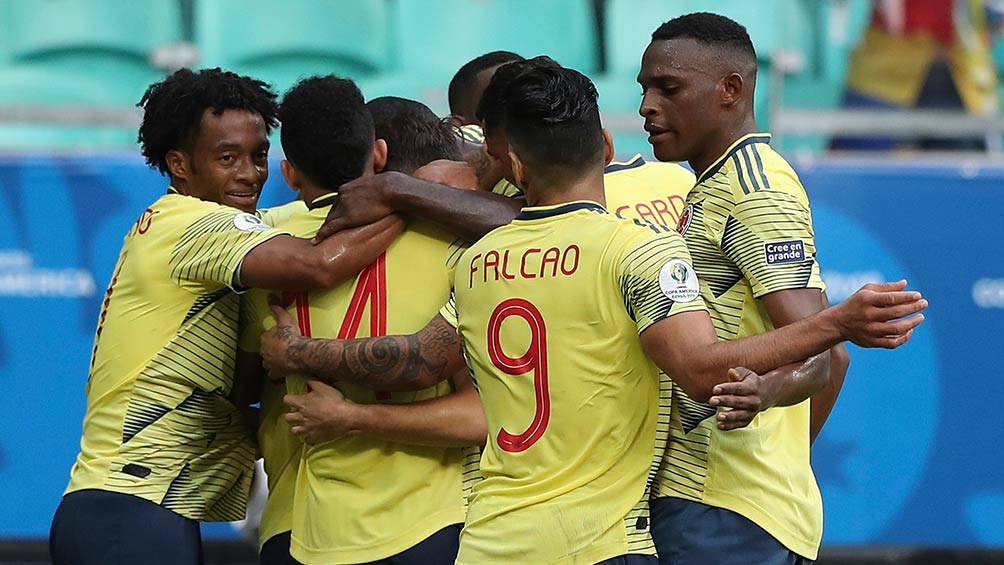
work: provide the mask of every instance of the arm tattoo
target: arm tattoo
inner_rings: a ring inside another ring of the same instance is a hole
[[[289,345],[288,354],[294,365],[330,381],[341,381],[371,389],[394,390],[413,390],[446,379],[450,374],[449,368],[461,357],[459,339],[454,329],[438,317],[434,322],[416,334],[405,336],[399,335],[347,340],[331,340],[300,338]]]

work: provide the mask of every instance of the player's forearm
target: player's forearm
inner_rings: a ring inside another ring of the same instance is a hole
[[[772,381],[773,394],[770,400],[770,406],[792,406],[802,402],[821,390],[826,383],[830,372],[830,355],[828,351],[809,358],[803,362],[786,365],[764,375],[764,378]]]
[[[811,397],[810,422],[810,442],[814,442],[832,411],[843,384],[850,362],[849,353],[843,343],[830,350],[830,367],[828,378],[821,389]]]
[[[375,390],[399,391],[424,389],[446,379],[462,362],[456,332],[449,325],[429,327],[418,334],[403,336],[398,335],[348,340],[330,340],[299,337],[290,342],[287,352],[287,365],[295,370],[312,373],[330,384],[340,381]]]
[[[313,268],[323,272],[319,275],[327,288],[354,277],[379,257],[405,229],[405,222],[394,214],[368,225],[349,229],[339,232],[325,239],[316,246],[318,257]]]
[[[409,177],[407,181],[395,185],[389,196],[394,209],[407,214],[423,218],[441,225],[451,232],[471,241],[476,241],[493,229],[510,223],[522,207],[522,201],[487,192],[458,189]]]
[[[355,276],[367,265],[371,263],[384,251],[404,229],[404,221],[392,215],[372,224],[340,232],[314,246],[308,240],[286,236],[278,236],[255,247],[244,257],[236,283],[248,288],[264,288],[276,290],[311,290],[329,288]]]
[[[760,374],[764,374],[787,365],[798,364],[831,348],[842,341],[843,337],[831,311],[825,310],[810,317],[769,332],[733,341],[721,341],[694,348],[686,356],[688,363],[687,378],[692,384],[684,389],[690,397],[704,403],[711,396],[714,385],[727,380],[727,373],[730,368],[742,366]],[[801,386],[811,387],[801,382],[805,374],[800,374],[793,395],[802,394]],[[808,375],[813,378],[818,378],[819,366],[813,364]]]
[[[414,445],[452,447],[462,447],[483,445],[486,437],[486,426],[482,409],[476,392],[472,389],[425,401],[409,404],[371,404],[355,406],[354,427],[359,434],[381,440]]]

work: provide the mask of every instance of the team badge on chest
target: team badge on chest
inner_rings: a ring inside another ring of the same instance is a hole
[[[693,204],[688,204],[679,218],[677,228],[678,233],[685,235],[692,221],[694,212],[694,208]]]

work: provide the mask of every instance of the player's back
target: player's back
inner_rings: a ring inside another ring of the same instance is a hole
[[[492,231],[465,253],[457,266],[455,289],[460,332],[482,396],[489,436],[481,465],[484,480],[475,487],[457,563],[508,562],[551,562],[573,558],[588,563],[628,552],[626,516],[643,495],[654,439],[658,383],[656,366],[645,356],[638,335],[654,311],[670,309],[657,299],[641,306],[630,297],[641,280],[658,276],[660,266],[645,259],[668,239],[685,252],[681,237],[670,231],[618,218],[593,202],[577,202],[554,207],[526,208],[511,224]]]
[[[619,216],[651,223],[675,228],[685,207],[687,195],[694,185],[695,177],[690,171],[679,164],[647,161],[640,155],[636,155],[624,162],[614,161],[607,165],[604,170],[605,197],[607,210]]]
[[[322,444],[305,446],[297,474],[292,512],[292,555],[303,563],[377,561],[405,550],[445,526],[462,522],[465,510],[461,481],[462,449],[406,445],[357,436],[347,436]],[[352,280],[322,292],[285,294],[302,329],[314,337],[346,339],[417,332],[432,318],[449,297],[450,285],[447,263],[457,250],[454,237],[429,223],[414,220],[380,258]],[[448,382],[417,392],[376,392],[340,382],[337,386],[352,403],[410,403],[450,393]],[[331,196],[315,200],[306,212],[292,217],[282,226],[299,235],[312,235],[322,224],[331,204]],[[296,394],[305,391],[302,379],[287,378],[287,390]]]

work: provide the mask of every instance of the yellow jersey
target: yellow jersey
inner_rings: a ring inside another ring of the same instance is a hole
[[[282,397],[286,394],[286,383],[275,383],[267,379],[262,385],[260,403],[259,426],[257,433],[258,443],[267,477],[268,497],[259,523],[258,536],[260,546],[276,535],[290,531],[292,526],[293,493],[303,444],[301,440],[293,435],[290,427],[284,416],[288,411]],[[267,292],[252,291],[242,296],[239,348],[250,353],[259,353],[261,332],[275,325],[267,305]],[[286,204],[259,211],[259,216],[270,225],[294,231],[301,226],[290,218],[303,217],[308,210],[306,204],[298,199]],[[314,235],[307,230],[297,236],[308,237]]]
[[[687,206],[677,228],[685,237],[701,282],[701,294],[708,307],[719,340],[732,340],[773,330],[769,316],[757,299],[769,293],[790,289],[824,289],[817,262],[810,208],[804,188],[788,163],[770,148],[768,134],[752,134],[739,139],[701,176],[687,199]],[[670,444],[657,483],[658,496],[673,496],[731,510],[753,521],[794,552],[815,560],[822,533],[822,510],[820,494],[809,461],[809,401],[790,407],[776,407],[758,414],[747,428],[722,432],[715,427],[715,408],[692,401],[681,389],[675,389],[673,403]]]
[[[351,435],[318,445],[305,445],[296,472],[291,511],[291,555],[303,564],[360,563],[380,560],[409,549],[445,526],[464,522],[465,508],[461,477],[464,449],[407,445]],[[455,239],[432,224],[414,220],[385,254],[353,280],[323,292],[285,293],[303,333],[314,337],[346,339],[415,332],[429,321],[449,295],[448,258],[456,249]],[[338,389],[353,403],[410,403],[451,393],[448,382],[417,392],[383,392],[370,390],[339,382]],[[283,226],[296,234],[313,235],[325,220],[334,194],[316,199],[304,213],[291,217]],[[251,308],[262,313],[251,317],[261,320],[257,333],[274,324],[266,302],[266,293],[252,293]],[[265,435],[284,433],[289,427],[276,421],[282,417],[281,413],[263,414],[262,426],[273,426]],[[302,379],[287,377],[286,391],[300,394],[306,389]],[[276,509],[286,502],[269,500]]]
[[[685,207],[685,198],[696,180],[692,172],[677,164],[645,161],[639,154],[626,161],[614,161],[605,167],[604,176],[606,208],[621,217],[643,221],[664,226],[675,227]],[[655,446],[649,477],[650,484],[654,480],[661,465],[668,440],[671,414],[672,381],[666,374],[660,371],[659,407]],[[636,526],[628,529],[630,553],[651,554],[655,553],[655,546],[650,534],[648,497],[643,497],[628,519]],[[496,188],[496,192],[510,196],[522,196],[521,190],[503,179]],[[455,304],[452,300],[443,307],[440,313],[452,326],[457,326]],[[473,486],[478,477],[470,473],[467,483]]]
[[[673,230],[617,217],[595,202],[574,202],[559,206],[525,208],[512,223],[490,232],[462,255],[453,281],[459,332],[481,396],[488,428],[488,440],[481,462],[482,481],[474,486],[457,562],[463,564],[502,563],[593,563],[630,552],[628,530],[640,526],[628,516],[647,494],[646,485],[655,440],[659,379],[655,364],[645,356],[638,334],[660,320],[681,312],[704,309],[684,241]],[[677,283],[670,274],[684,277]]]
[[[253,470],[255,448],[241,416],[227,398],[232,387],[238,327],[239,296],[233,291],[243,257],[258,245],[284,232],[270,228],[255,215],[174,192],[173,188],[144,211],[125,238],[99,317],[87,387],[87,404],[80,449],[66,493],[87,489],[97,489],[133,495],[153,502],[193,520],[228,521],[243,519]]]

